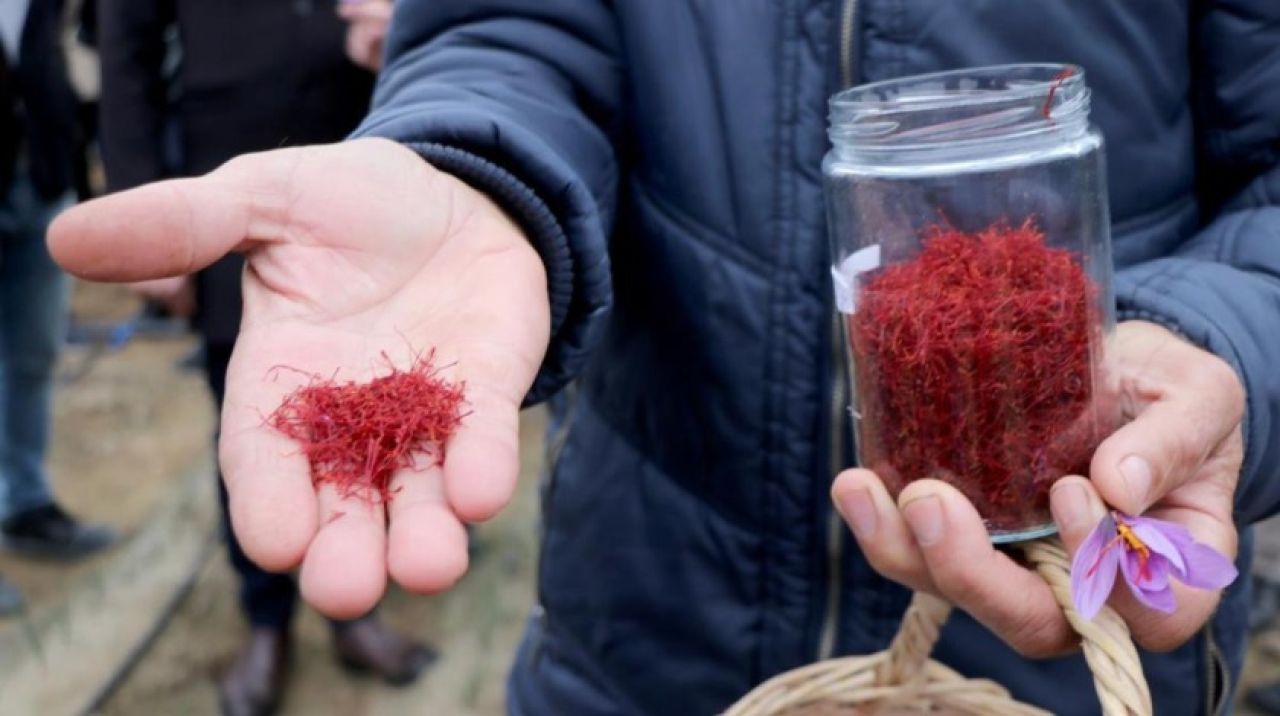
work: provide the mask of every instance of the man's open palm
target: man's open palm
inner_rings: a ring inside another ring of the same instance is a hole
[[[235,531],[246,553],[267,570],[283,571],[300,565],[303,597],[328,616],[347,619],[368,612],[383,594],[388,573],[407,589],[424,593],[450,587],[467,569],[467,542],[463,522],[490,518],[510,500],[518,470],[517,411],[548,345],[549,315],[542,262],[512,222],[485,197],[448,175],[434,170],[410,150],[384,140],[360,140],[339,145],[283,150],[241,157],[203,178],[163,182],[84,204],[63,214],[49,231],[52,254],[68,271],[90,280],[129,281],[190,273],[237,249],[246,255],[243,323],[228,374],[220,453]],[[468,415],[449,445],[445,465],[396,475],[387,506],[339,496],[330,485],[314,490],[306,460],[299,447],[263,423],[284,397],[313,374],[363,381],[386,369],[381,354],[406,367],[414,352],[434,349],[449,378],[467,381]],[[301,372],[271,370],[283,365]]]

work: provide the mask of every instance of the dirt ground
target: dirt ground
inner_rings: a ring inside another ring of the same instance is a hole
[[[64,350],[59,367],[54,412],[54,430],[49,467],[56,498],[73,514],[112,525],[129,537],[172,486],[175,476],[198,460],[206,459],[213,422],[212,408],[199,373],[175,369],[178,362],[196,347],[190,336],[172,339],[132,341],[117,351],[105,346],[71,346]],[[0,552],[0,573],[21,586],[30,603],[39,604],[53,599],[98,567],[106,556],[75,565],[19,560]],[[73,295],[73,312],[79,320],[101,322],[125,319],[137,312],[138,302],[123,289],[80,284]]]
[[[172,500],[169,495],[198,471],[196,487],[209,515],[214,494],[209,447],[214,412],[200,373],[177,365],[196,347],[191,337],[135,339],[118,351],[72,345],[60,364],[50,471],[58,496],[73,513],[116,526],[130,545]],[[536,489],[541,413],[527,413],[523,438],[526,479],[513,505],[498,519],[476,529],[472,571],[454,591],[436,598],[413,597],[393,589],[379,611],[384,620],[440,649],[441,657],[418,683],[399,690],[343,672],[332,657],[327,624],[311,610],[300,609],[295,625],[295,653],[284,714],[501,714],[504,678],[532,598]],[[219,543],[208,552],[193,588],[148,651],[100,709],[103,714],[217,714],[216,681],[247,633],[236,603],[236,581]],[[33,609],[28,616],[0,621],[0,636],[15,632],[51,631],[69,641],[74,657],[123,662],[119,648],[96,654],[76,647],[91,642],[95,625],[69,619],[71,595],[98,589],[104,573],[121,567],[123,546],[103,556],[74,566],[22,560],[0,553],[0,572],[23,589]],[[80,285],[75,292],[74,313],[80,321],[120,320],[135,314],[139,304],[126,292],[109,287]],[[0,694],[0,714],[47,712],[7,701]],[[57,666],[49,665],[37,677],[57,681]],[[202,517],[189,527],[211,533],[211,521]],[[139,604],[136,609],[158,612],[157,606]],[[83,680],[73,688],[97,688]]]
[[[441,650],[440,658],[419,682],[396,690],[370,678],[345,673],[332,657],[327,623],[313,611],[302,608],[295,622],[295,653],[283,714],[342,714],[346,715],[437,714],[483,716],[503,714],[503,681],[532,599],[537,448],[540,413],[525,416],[523,441],[525,477],[519,495],[501,517],[476,529],[472,568],[461,583],[447,594],[428,598],[391,590],[378,612],[385,621]],[[206,563],[192,593],[148,655],[101,712],[106,715],[159,714],[216,715],[216,681],[246,633],[235,601],[235,578],[220,550]]]
[[[212,409],[199,373],[177,365],[196,347],[191,338],[135,339],[119,350],[79,346],[69,348],[61,362],[51,472],[58,495],[74,513],[111,524],[133,539],[155,520],[183,481],[210,479],[203,518],[191,522],[191,529],[206,531],[207,552],[190,592],[132,671],[99,710],[106,716],[141,714],[217,714],[216,680],[247,633],[236,604],[236,583],[220,545],[212,544],[212,475],[208,442],[213,426]],[[488,716],[502,713],[504,676],[533,596],[536,522],[536,476],[540,462],[539,436],[544,416],[527,413],[522,429],[524,479],[519,496],[500,518],[477,529],[472,571],[454,591],[428,599],[391,590],[379,611],[384,620],[440,649],[441,658],[418,683],[398,690],[343,671],[332,657],[327,625],[315,612],[302,608],[295,623],[295,656],[284,714],[448,714],[452,716]],[[0,554],[0,572],[21,586],[34,605],[58,603],[114,564],[112,554],[73,567],[24,561]],[[80,320],[122,319],[137,310],[137,302],[120,289],[80,285],[75,296],[75,313]],[[1249,685],[1280,678],[1280,634],[1255,640],[1244,681]],[[0,619],[0,638],[16,624]],[[32,713],[30,709],[4,707],[0,713]],[[120,660],[120,653],[83,656]],[[1241,706],[1236,713],[1256,716],[1260,713]]]

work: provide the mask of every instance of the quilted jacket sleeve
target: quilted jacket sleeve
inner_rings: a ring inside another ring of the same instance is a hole
[[[1271,0],[1221,0],[1207,5],[1198,19],[1196,42],[1196,118],[1200,143],[1199,178],[1209,211],[1207,225],[1173,255],[1135,266],[1117,275],[1117,294],[1122,318],[1146,318],[1169,325],[1229,362],[1241,377],[1247,393],[1245,428],[1246,456],[1237,495],[1237,519],[1246,524],[1280,510],[1280,91],[1280,4]]]
[[[397,3],[373,109],[355,135],[388,137],[415,149],[427,160],[489,194],[519,222],[546,263],[552,312],[552,339],[547,356],[526,402],[543,400],[571,380],[586,355],[612,298],[606,244],[615,208],[618,172],[611,133],[619,109],[621,74],[616,58],[617,30],[612,9],[607,0],[404,0]]]

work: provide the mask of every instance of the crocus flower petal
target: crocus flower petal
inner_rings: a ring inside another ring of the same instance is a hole
[[[1160,532],[1180,549],[1183,545],[1192,543],[1194,540],[1189,530],[1183,525],[1173,522],[1151,518],[1141,518],[1141,519],[1158,524]]]
[[[1171,529],[1173,523],[1151,518],[1139,517],[1123,518],[1137,537],[1150,549],[1152,553],[1161,555],[1168,559],[1180,574],[1185,568],[1181,553],[1176,544],[1171,538],[1170,533],[1176,531]]]
[[[1148,556],[1145,573],[1142,566],[1142,556],[1136,552],[1126,551],[1120,564],[1125,580],[1133,587],[1149,591],[1154,590],[1162,590],[1168,586],[1170,579],[1170,573],[1173,569],[1171,563],[1161,555],[1152,553]]]
[[[1164,534],[1175,546],[1183,558],[1183,568],[1175,570],[1177,577],[1189,586],[1205,589],[1221,589],[1232,583],[1238,575],[1237,567],[1226,557],[1207,545],[1196,541],[1185,527],[1172,523],[1163,523],[1161,530]]]
[[[1166,614],[1173,613],[1176,609],[1176,602],[1172,588],[1168,586],[1159,590],[1147,590],[1131,586],[1130,591],[1138,601],[1149,608],[1159,611]]]
[[[1232,583],[1238,575],[1237,566],[1224,556],[1205,544],[1194,542],[1182,549],[1185,563],[1185,572],[1180,576],[1182,581],[1189,586],[1205,589],[1222,589]]]
[[[1111,549],[1105,549],[1115,536],[1115,524],[1110,516],[1106,516],[1098,524],[1077,550],[1073,560],[1070,575],[1073,600],[1076,611],[1086,619],[1092,619],[1104,605],[1114,585],[1120,554],[1119,545],[1113,545]]]

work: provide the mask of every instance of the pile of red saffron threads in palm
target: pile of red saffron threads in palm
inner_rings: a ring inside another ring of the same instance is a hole
[[[1000,222],[973,234],[942,224],[925,229],[919,255],[862,277],[857,311],[848,318],[862,416],[859,438],[864,464],[878,471],[895,493],[911,480],[929,477],[951,482],[972,501],[991,529],[1014,531],[1048,523],[1047,489],[1062,474],[1084,474],[1099,436],[1091,404],[1093,383],[1091,344],[1101,335],[1094,286],[1072,253],[1049,247],[1037,225],[1031,219],[1018,226]]]
[[[383,353],[389,372],[366,383],[344,382],[312,376],[310,382],[289,393],[267,420],[269,425],[301,445],[303,454],[308,458],[314,484],[333,484],[342,496],[357,496],[372,501],[388,501],[392,495],[391,479],[401,470],[421,469],[431,464],[443,464],[446,445],[463,419],[464,384],[447,381],[434,365],[434,352],[416,356],[408,369],[397,369]]]

